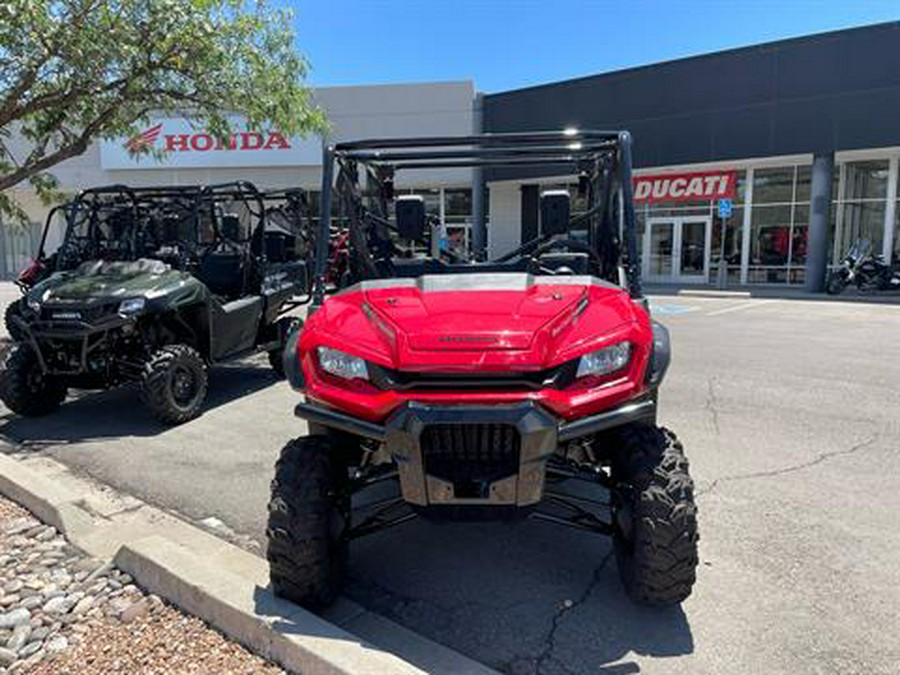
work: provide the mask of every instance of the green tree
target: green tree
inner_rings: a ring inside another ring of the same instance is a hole
[[[247,0],[3,0],[0,4],[0,214],[24,215],[7,189],[26,180],[46,202],[55,197],[56,180],[46,171],[60,162],[84,152],[93,139],[134,135],[153,113],[185,115],[218,137],[230,133],[228,115],[244,115],[250,128],[276,128],[287,134],[304,134],[325,128],[324,114],[313,105],[304,81],[309,66],[295,48],[290,12]]]

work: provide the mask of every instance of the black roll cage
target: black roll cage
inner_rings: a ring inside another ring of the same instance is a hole
[[[218,202],[228,199],[245,203],[250,218],[254,221],[244,242],[251,242],[264,236],[266,221],[266,211],[263,194],[250,181],[235,181],[209,185],[133,187],[121,184],[93,187],[81,191],[69,202],[63,205],[66,211],[66,229],[60,251],[70,242],[74,228],[87,223],[89,237],[95,237],[97,228],[106,212],[129,210],[132,225],[130,229],[128,245],[132,253],[136,250],[138,233],[142,219],[148,217],[153,208],[178,204],[193,227],[193,246],[199,246],[201,217],[206,212],[214,230],[214,243],[224,240],[215,211]],[[258,262],[262,265],[266,264],[264,247],[259,247]],[[41,243],[42,251],[47,232],[46,226]],[[51,218],[58,209],[54,209],[48,217],[48,226]]]
[[[586,222],[588,235],[585,249],[591,254],[598,276],[626,287],[635,300],[642,297],[638,248],[631,182],[632,140],[629,132],[567,129],[558,131],[365,140],[326,145],[323,150],[321,212],[316,239],[312,305],[317,308],[325,298],[333,190],[338,192],[339,211],[349,224],[351,256],[358,278],[391,277],[390,259],[394,249],[390,236],[389,206],[393,198],[394,173],[405,170],[485,167],[490,168],[537,168],[542,176],[577,175],[589,208],[568,223]],[[471,260],[464,264],[434,262],[441,273],[496,271],[497,267],[545,248],[578,244],[564,236],[539,236],[493,261]],[[360,175],[365,175],[369,189],[361,188]]]

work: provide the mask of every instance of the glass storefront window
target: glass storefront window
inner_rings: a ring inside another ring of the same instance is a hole
[[[842,227],[841,252],[846,252],[857,239],[865,239],[870,241],[875,251],[882,251],[886,202],[882,200],[870,202],[846,202],[840,206],[842,213]]]
[[[882,251],[885,232],[884,220],[886,211],[889,169],[889,160],[868,160],[870,161],[847,162],[840,167],[841,185],[840,194],[836,194],[835,207],[836,216],[834,246],[832,250],[833,262],[839,261],[854,242],[863,239],[870,241],[875,251]]]
[[[900,262],[900,201],[898,201],[895,210],[895,218],[893,238],[893,248],[892,257],[890,262],[893,264]]]
[[[784,283],[788,281],[788,265],[790,254],[792,215],[792,205],[767,206],[754,204],[751,219],[750,254],[748,280],[757,283]]]
[[[768,265],[785,265],[788,261],[791,223],[792,223],[792,208],[788,206],[754,206],[751,221],[751,260],[752,264]]]
[[[795,208],[791,250],[791,265],[802,265],[806,263],[808,237],[809,207],[805,205],[797,205]]]
[[[732,215],[727,221],[725,231],[725,242],[724,251],[727,270],[728,283],[738,283],[740,279],[743,219],[743,207],[737,207],[733,209]],[[711,275],[716,276],[722,249],[722,221],[714,211],[712,225],[711,256]]]
[[[440,216],[441,206],[441,193],[440,189],[411,189],[407,194],[415,194],[423,197],[427,214],[436,216]]]
[[[472,195],[470,189],[445,189],[445,212],[446,216],[464,216],[468,217],[472,215]]]
[[[794,199],[794,183],[795,167],[779,167],[775,168],[758,169],[754,172],[753,199],[754,204],[791,203]]]
[[[753,213],[751,217],[750,250],[747,278],[749,283],[785,283],[796,284],[804,282],[804,268],[807,252],[807,242],[811,180],[811,166],[805,165],[786,167],[762,168],[754,171]]]
[[[808,203],[810,199],[811,183],[811,166],[798,166],[797,171],[795,194],[795,201],[799,203],[803,202]]]
[[[844,190],[842,197],[844,201],[867,199],[885,199],[887,194],[888,160],[879,160],[877,161],[850,162],[845,165]]]

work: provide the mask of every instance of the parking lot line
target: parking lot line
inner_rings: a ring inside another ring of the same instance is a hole
[[[670,304],[658,304],[651,301],[651,313],[654,315],[666,315],[670,316],[675,315],[681,315],[697,311],[699,308],[695,306]]]
[[[734,305],[707,313],[705,316],[716,316],[728,313],[752,308],[771,303],[771,300],[755,300],[753,301]]]

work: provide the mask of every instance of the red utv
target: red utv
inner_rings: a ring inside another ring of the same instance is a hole
[[[305,396],[295,413],[308,422],[308,434],[289,442],[277,462],[271,495],[267,552],[274,592],[308,607],[326,606],[339,591],[351,539],[414,519],[529,516],[613,537],[620,577],[633,600],[654,605],[676,604],[688,597],[695,580],[698,535],[692,483],[683,449],[673,433],[656,425],[657,393],[671,358],[667,329],[652,320],[641,292],[630,173],[630,134],[569,131],[343,143],[327,148],[311,309],[306,324],[289,338],[283,359],[289,382]],[[524,166],[542,176],[576,176],[589,208],[573,218],[567,191],[549,191],[541,195],[539,236],[494,261],[464,260],[435,244],[438,230],[418,196],[394,196],[394,179],[408,169],[479,167],[492,171]],[[326,298],[329,220],[333,191],[349,221],[350,284]],[[352,510],[352,494],[384,481],[396,482],[399,495]],[[577,480],[598,488],[590,499],[567,490]],[[369,177],[365,192],[358,183],[361,171]]]

